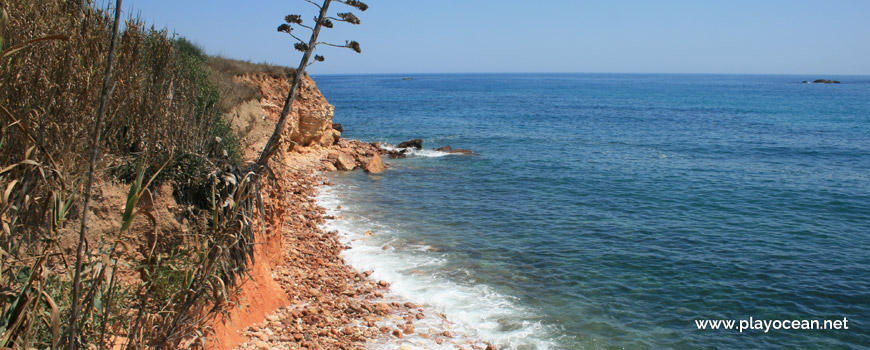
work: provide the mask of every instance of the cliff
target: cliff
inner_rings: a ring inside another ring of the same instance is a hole
[[[333,106],[329,104],[317,88],[313,80],[306,76],[303,81],[282,137],[283,144],[270,162],[270,178],[262,183],[262,194],[264,201],[263,223],[255,218],[256,226],[265,228],[262,240],[254,250],[254,262],[250,269],[250,279],[243,283],[240,293],[226,315],[214,321],[215,341],[212,348],[231,348],[248,339],[251,326],[263,320],[270,314],[283,307],[311,304],[311,299],[319,301],[320,309],[328,314],[340,315],[344,310],[341,305],[359,304],[345,291],[349,290],[373,293],[377,286],[367,281],[346,265],[340,255],[343,246],[334,234],[325,233],[317,225],[323,222],[322,209],[317,207],[313,197],[322,181],[313,174],[327,166],[329,154],[339,152],[348,156],[355,165],[361,159],[370,163],[362,153],[377,153],[370,144],[340,140],[340,132],[332,128]],[[251,73],[236,77],[239,83],[253,85],[259,92],[259,98],[241,103],[225,116],[241,139],[242,152],[246,161],[254,161],[271,135],[290,87],[290,79],[283,75],[264,73]],[[329,338],[345,347],[376,334],[358,330],[339,336],[329,333]],[[346,326],[347,316],[329,318],[329,329],[341,329]],[[295,333],[306,338],[317,337],[320,331],[315,329]],[[269,340],[269,336],[259,335],[258,339]],[[288,140],[297,145],[291,149],[288,145]],[[314,276],[311,280],[305,282],[305,276]]]
[[[332,123],[334,107],[328,103],[310,78],[305,77],[283,136],[285,142],[270,161],[268,179],[262,183],[264,225],[255,217],[255,225],[266,228],[255,250],[249,279],[243,285],[227,315],[214,321],[215,341],[210,348],[268,349],[275,348],[342,349],[364,349],[369,342],[400,344],[406,337],[435,346],[452,344],[457,347],[493,350],[494,346],[454,332],[446,316],[426,307],[388,297],[389,282],[369,280],[371,271],[360,273],[347,264],[340,253],[346,248],[335,231],[327,232],[320,227],[325,221],[342,219],[324,216],[325,210],[317,205],[315,197],[320,187],[329,184],[322,172],[362,169],[370,173],[385,171],[381,156],[387,153],[371,143],[342,139]],[[289,87],[289,79],[280,75],[255,73],[238,76],[237,81],[255,86],[260,93],[260,98],[242,103],[226,116],[242,139],[243,151],[248,161],[255,159],[273,130]],[[430,325],[424,330],[414,328],[420,322]],[[296,147],[287,147],[287,140],[297,143]]]

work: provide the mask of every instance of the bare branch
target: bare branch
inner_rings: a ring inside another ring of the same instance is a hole
[[[312,65],[317,62],[322,62],[326,59],[324,57],[319,55],[315,55],[313,59],[306,65],[306,67],[310,67]]]
[[[323,8],[320,5],[310,0],[303,0],[319,8]]]
[[[355,41],[346,41],[346,44],[342,45],[339,45],[326,42],[318,42],[314,45],[321,45],[321,44],[334,47],[343,48],[349,48],[358,53],[361,53],[361,48],[359,43]]]
[[[294,38],[300,42],[304,43],[305,41],[296,36],[292,33],[293,27],[288,24],[282,24],[278,26],[277,31],[279,32],[283,32],[290,35],[290,36]]]
[[[347,48],[347,46],[345,45],[340,45],[324,42],[317,42],[316,45],[321,45],[321,44],[334,47],[343,48]]]
[[[301,38],[299,38],[293,34],[291,33],[287,33],[295,39],[302,43],[304,43],[304,39],[303,41]]]

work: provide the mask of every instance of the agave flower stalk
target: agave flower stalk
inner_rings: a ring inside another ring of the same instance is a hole
[[[304,24],[301,15],[292,14],[285,17],[285,22],[278,27],[277,31],[287,33],[297,41],[293,46],[297,50],[304,53],[294,74],[290,90],[287,96],[280,116],[273,133],[264,148],[254,166],[256,173],[260,172],[277,149],[280,136],[286,125],[287,119],[292,109],[292,104],[295,99],[306,68],[316,62],[322,62],[326,59],[320,55],[312,56],[317,46],[322,45],[347,48],[361,54],[361,49],[359,43],[355,41],[348,41],[343,45],[338,45],[317,41],[319,35],[322,28],[333,28],[333,22],[344,22],[352,24],[360,24],[360,20],[353,13],[338,13],[336,17],[328,16],[328,10],[331,2],[335,1],[355,8],[363,12],[369,8],[365,3],[355,0],[324,0],[322,4],[318,4],[311,0],[303,0],[319,8],[319,15],[314,19],[315,23],[313,27]],[[311,31],[311,36],[307,42],[293,34],[294,25]]]

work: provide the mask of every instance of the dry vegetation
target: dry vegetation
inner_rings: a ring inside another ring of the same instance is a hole
[[[82,11],[75,0],[10,0],[1,2],[0,41],[0,211],[0,348],[52,348],[68,346],[70,338],[77,347],[141,349],[202,345],[206,320],[221,312],[252,257],[254,198],[255,177],[241,168],[237,138],[221,115],[233,105],[260,94],[254,87],[236,82],[233,75],[253,71],[288,75],[286,68],[207,57],[199,48],[182,38],[174,38],[165,31],[147,27],[136,18],[128,19],[120,37],[97,167],[104,188],[118,182],[130,189],[122,206],[104,216],[119,223],[112,234],[89,234],[86,251],[76,327],[70,327],[73,254],[69,243],[80,218],[90,143],[112,27],[111,11],[89,8]],[[156,186],[170,189],[176,209],[167,212],[178,225],[159,225],[154,202]]]

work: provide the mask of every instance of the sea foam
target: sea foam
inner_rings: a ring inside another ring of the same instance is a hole
[[[369,345],[377,349],[398,349],[405,347],[420,349],[456,349],[455,345],[466,341],[482,341],[494,344],[500,349],[553,349],[557,347],[552,340],[553,332],[539,322],[528,320],[537,318],[532,311],[521,307],[515,298],[499,293],[489,286],[452,280],[446,276],[451,272],[444,269],[448,256],[423,243],[415,244],[399,244],[403,233],[361,215],[359,204],[346,199],[349,191],[353,191],[353,185],[338,184],[321,190],[317,200],[319,205],[326,208],[327,214],[337,218],[326,223],[324,229],[337,231],[343,242],[350,247],[343,254],[348,263],[359,271],[374,271],[370,278],[390,282],[390,289],[384,299],[402,302],[408,301],[422,305],[428,317],[415,323],[417,330],[435,329],[448,331],[455,335],[454,341],[437,344],[432,340],[415,335]],[[373,236],[366,235],[365,231],[374,231]],[[438,151],[429,151],[422,154],[432,154]]]

